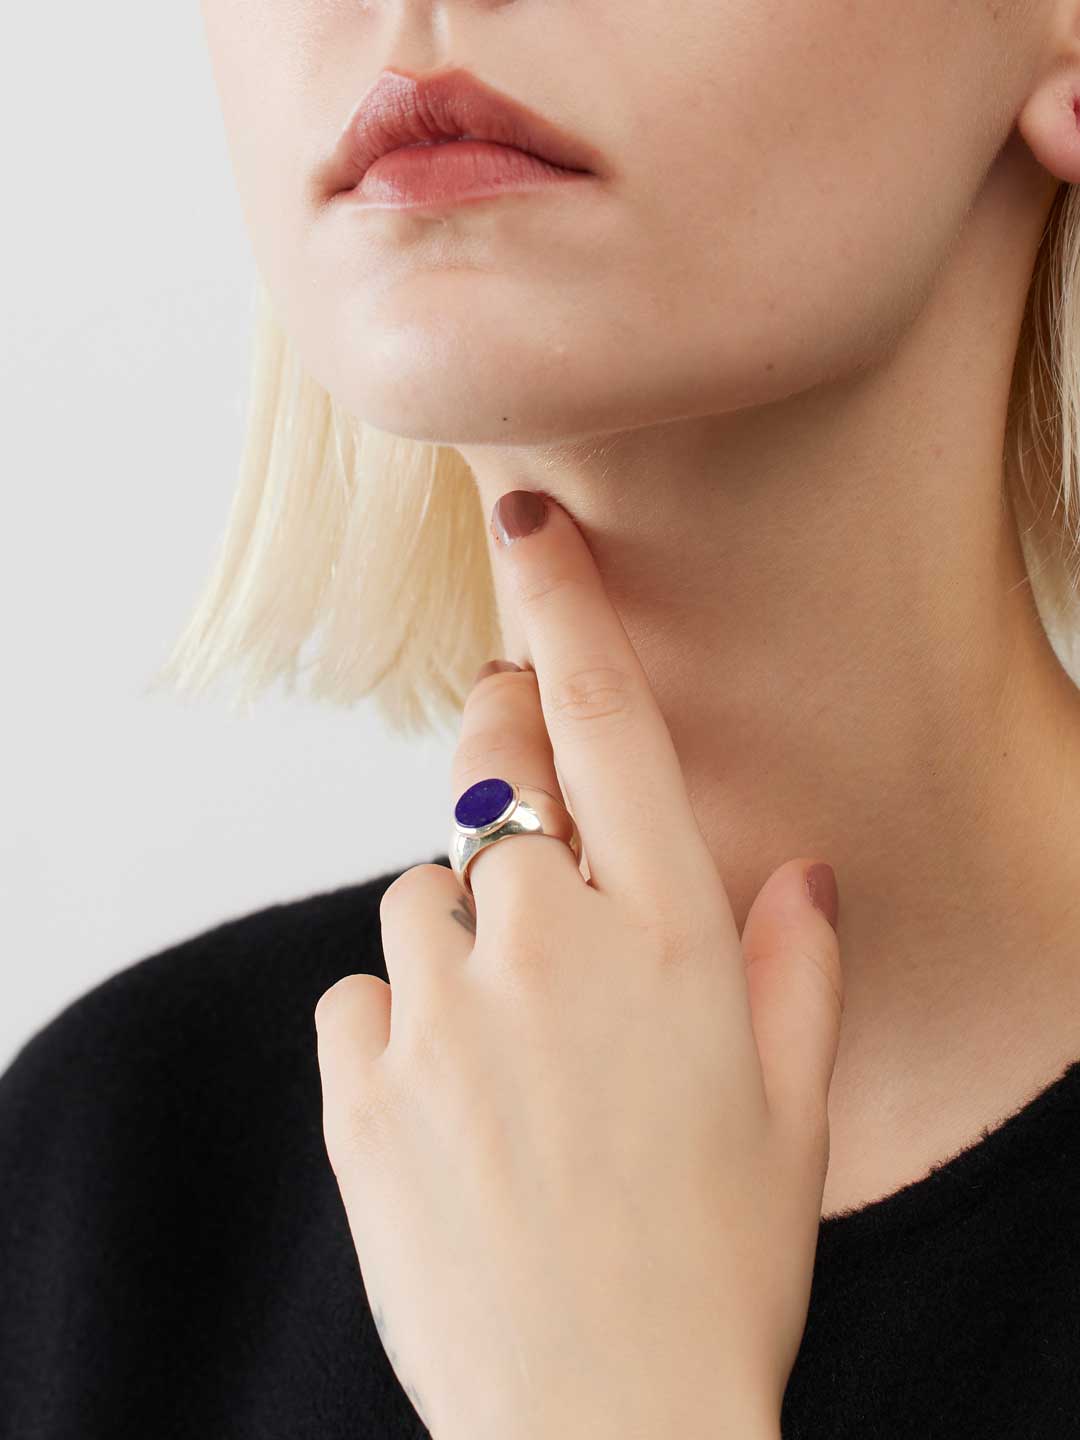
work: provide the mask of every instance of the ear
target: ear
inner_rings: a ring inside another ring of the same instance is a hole
[[[1017,117],[1017,129],[1040,164],[1060,181],[1080,183],[1080,6],[1077,11],[1068,19],[1062,36],[1046,70]],[[1069,0],[1070,11],[1076,0]]]

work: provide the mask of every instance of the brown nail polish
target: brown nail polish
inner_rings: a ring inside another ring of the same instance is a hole
[[[493,508],[491,519],[492,529],[497,539],[504,545],[540,529],[546,518],[548,509],[546,499],[537,492],[520,489],[507,492],[499,497]]]
[[[838,915],[838,892],[834,869],[824,862],[812,865],[806,873],[806,885],[812,903],[825,915],[833,929],[837,931]]]

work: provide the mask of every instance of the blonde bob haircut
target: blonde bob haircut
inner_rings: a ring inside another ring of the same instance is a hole
[[[455,447],[390,436],[346,415],[301,366],[260,279],[256,282],[253,348],[246,432],[239,479],[211,575],[171,655],[150,685],[193,696],[232,668],[240,672],[241,688],[231,705],[242,707],[281,677],[292,692],[300,673],[309,674],[309,697],[348,706],[370,695],[394,732],[420,735],[457,722],[478,665],[503,651],[480,498],[471,470]],[[1063,182],[1055,196],[1036,257],[1015,359],[1003,445],[1003,499],[1012,501],[1034,600],[1058,659],[1080,686],[1080,189]],[[315,653],[300,661],[306,643],[318,641]]]

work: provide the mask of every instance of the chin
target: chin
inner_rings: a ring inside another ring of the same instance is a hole
[[[596,433],[605,407],[604,398],[579,389],[578,394],[564,396],[536,383],[533,376],[523,376],[520,385],[498,384],[469,370],[465,360],[433,370],[395,372],[391,374],[367,357],[355,362],[354,376],[364,377],[355,384],[340,374],[326,385],[340,408],[364,424],[403,438],[445,445],[493,445],[534,446],[556,443]],[[378,384],[369,383],[373,373],[378,374]]]

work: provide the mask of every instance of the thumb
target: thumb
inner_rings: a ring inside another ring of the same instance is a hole
[[[838,897],[835,876],[830,865],[797,858],[780,866],[765,882],[751,906],[742,933],[743,955],[755,1038],[761,1062],[769,1106],[778,1119],[820,1133],[837,1052],[843,1004],[843,981],[837,933]]]

